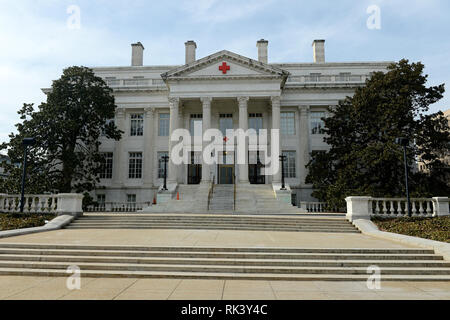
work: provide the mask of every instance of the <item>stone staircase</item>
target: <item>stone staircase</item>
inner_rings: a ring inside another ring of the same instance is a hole
[[[259,214],[263,213],[280,214],[292,214],[305,213],[305,211],[288,203],[283,202],[277,199],[273,190],[272,185],[237,184],[236,197],[236,211],[243,213],[252,213]]]
[[[79,217],[66,227],[68,229],[194,229],[201,230],[205,229],[214,230],[233,230],[266,231],[307,232],[350,233],[360,233],[355,227],[343,217],[320,216],[309,216],[306,214],[302,216],[278,216],[256,215],[234,215],[212,214],[86,214],[82,217]]]
[[[375,265],[381,268],[381,281],[450,281],[450,262],[443,260],[442,256],[436,255],[433,250],[419,249],[383,249],[293,248],[243,247],[169,247],[81,245],[0,243],[0,275],[43,276],[52,276],[67,277],[67,267],[75,265],[81,269],[82,277],[172,278],[189,279],[244,279],[248,280],[333,281],[366,281],[368,277],[367,267]]]
[[[230,184],[220,184],[214,186],[213,192],[209,207],[209,211],[216,212],[232,212],[234,209],[234,185]]]
[[[145,208],[141,212],[146,213],[202,213],[207,212],[207,207],[208,195],[210,186],[209,184],[189,185],[179,184],[174,194],[172,199],[165,203],[162,203]],[[177,192],[180,196],[180,200],[177,200]]]

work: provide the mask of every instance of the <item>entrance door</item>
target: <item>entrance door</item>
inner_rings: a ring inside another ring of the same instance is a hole
[[[264,166],[259,163],[260,164],[249,164],[249,182],[252,184],[265,184],[265,176],[261,174],[261,171]]]
[[[201,163],[199,159],[200,154],[196,152],[191,152],[191,160],[187,167],[188,175],[188,184],[200,184],[202,176],[202,167]]]
[[[196,164],[189,164],[188,167],[188,184],[200,184],[202,176],[202,165]]]
[[[219,184],[233,184],[234,182],[234,165],[219,165]]]

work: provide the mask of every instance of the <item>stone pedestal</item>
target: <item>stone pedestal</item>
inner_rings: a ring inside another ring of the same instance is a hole
[[[57,215],[63,215],[82,216],[83,214],[82,203],[84,195],[80,194],[58,194],[57,197]]]
[[[370,201],[373,197],[361,196],[352,196],[345,199],[347,203],[347,211],[346,218],[351,222],[357,219],[363,219],[370,220],[371,210],[370,205]]]

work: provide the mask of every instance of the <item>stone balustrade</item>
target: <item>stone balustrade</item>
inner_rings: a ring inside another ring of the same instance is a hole
[[[106,203],[101,203],[97,205],[92,205],[87,207],[85,211],[88,212],[136,212],[152,205],[152,203],[150,202],[104,202]]]
[[[300,208],[304,209],[309,213],[321,213],[329,211],[325,202],[307,202],[301,201],[300,204]]]
[[[135,78],[137,79],[106,79],[105,81],[109,87],[140,87],[161,86],[165,86],[164,81],[161,79]]]
[[[363,83],[371,76],[367,75],[309,75],[295,76],[293,75],[288,78],[287,82],[290,83],[345,83],[349,82],[358,83]]]
[[[27,194],[24,199],[24,213],[32,214],[45,213],[53,213],[57,215],[62,215],[66,214],[73,215],[82,215],[82,205],[83,195],[79,194],[65,194],[31,195]],[[0,194],[0,213],[20,213],[20,203],[21,195],[16,195]]]
[[[383,217],[387,218],[408,217],[407,202],[407,198],[383,198],[361,197],[346,197],[347,207],[347,219],[351,221],[358,219],[370,219],[370,217]],[[411,217],[424,217],[449,216],[449,201],[448,197],[434,197],[432,198],[415,198],[411,199]]]

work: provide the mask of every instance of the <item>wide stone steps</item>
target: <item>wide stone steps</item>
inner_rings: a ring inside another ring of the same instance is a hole
[[[375,265],[381,268],[382,280],[435,281],[450,281],[450,264],[432,250],[420,249],[394,249],[378,248],[370,249],[348,248],[295,248],[233,247],[189,247],[185,246],[175,247],[119,246],[5,243],[0,245],[0,275],[55,276],[67,276],[67,267],[75,265],[80,268],[83,277],[126,277],[149,278],[220,279],[287,280],[358,281],[367,280],[367,267]]]
[[[88,215],[78,218],[65,228],[70,229],[172,229],[225,230],[268,231],[305,232],[356,233],[360,233],[354,226],[342,217],[315,217],[311,216],[297,217],[288,217],[221,215],[212,214],[198,215],[179,215],[175,214],[163,215]]]

